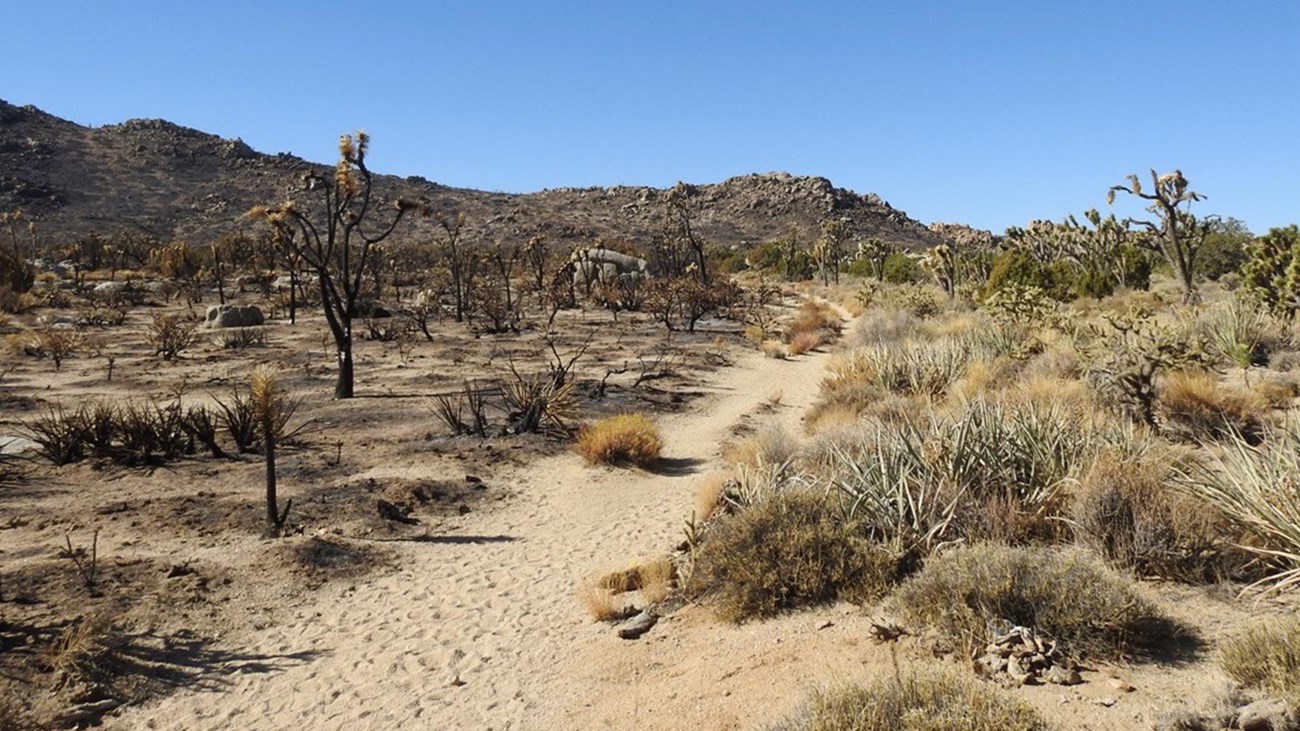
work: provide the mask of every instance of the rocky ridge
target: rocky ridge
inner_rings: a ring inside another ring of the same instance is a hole
[[[18,107],[0,100],[0,211],[20,210],[37,222],[40,237],[57,242],[94,231],[102,233],[141,229],[163,240],[185,240],[197,245],[249,225],[241,215],[253,206],[285,199],[304,170],[326,168],[289,154],[262,154],[239,139],[228,139],[161,120],[136,120],[94,128],[61,119],[31,106]],[[522,240],[535,235],[573,244],[605,240],[650,241],[663,226],[663,189],[635,186],[549,189],[530,194],[510,194],[446,187],[421,178],[377,175],[376,190],[386,196],[426,200],[434,210],[465,213],[473,237],[480,241]],[[816,237],[818,222],[826,218],[848,219],[856,237],[875,237],[907,247],[932,246],[943,234],[920,224],[872,193],[863,195],[835,186],[824,178],[770,173],[736,176],[720,183],[696,186],[695,228],[714,245],[745,247],[796,231],[806,242]],[[435,236],[435,223],[418,220],[405,234],[417,240]]]

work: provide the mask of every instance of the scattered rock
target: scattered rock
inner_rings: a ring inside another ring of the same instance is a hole
[[[1236,727],[1244,731],[1280,731],[1291,728],[1294,720],[1286,701],[1278,698],[1270,698],[1256,701],[1240,708],[1238,712]]]
[[[253,305],[227,305],[214,305],[207,308],[205,315],[206,326],[210,328],[230,328],[260,326],[264,324],[264,317],[261,309]]]
[[[1110,686],[1122,692],[1127,693],[1133,692],[1136,688],[1124,680],[1117,677],[1110,677],[1107,681]]]
[[[1118,703],[1117,699],[1109,697],[1102,697],[1094,700],[1093,702],[1098,705],[1109,708],[1114,706]]]
[[[33,440],[19,436],[0,436],[0,455],[15,455],[30,451],[34,451],[39,449],[39,445]]]
[[[627,640],[634,640],[639,638],[647,632],[657,623],[658,617],[649,610],[643,610],[618,627],[617,633],[620,638]]]
[[[974,659],[975,670],[982,675],[1000,680],[1009,685],[1037,685],[1045,682],[1067,685],[1082,682],[1074,668],[1065,664],[1059,654],[1056,643],[1040,637],[1032,628],[1014,625],[1006,620],[997,620],[989,624],[990,641],[986,646],[983,654]],[[1048,670],[1057,670],[1048,676]]]

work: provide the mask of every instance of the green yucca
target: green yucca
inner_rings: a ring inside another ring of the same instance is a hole
[[[1262,445],[1254,446],[1240,433],[1231,433],[1222,455],[1211,453],[1207,462],[1195,464],[1181,476],[1180,485],[1193,496],[1206,500],[1251,534],[1255,541],[1240,547],[1276,561],[1278,570],[1246,587],[1243,593],[1255,590],[1271,593],[1300,585],[1300,420],[1292,418],[1285,427],[1266,430]]]

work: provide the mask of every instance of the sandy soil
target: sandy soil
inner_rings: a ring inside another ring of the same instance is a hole
[[[313,397],[305,409],[356,432],[345,450],[318,449],[286,458],[284,468],[308,535],[273,541],[256,541],[258,461],[198,462],[156,472],[63,468],[5,497],[8,505],[38,512],[56,503],[81,520],[45,514],[4,525],[0,539],[9,567],[42,566],[65,530],[107,523],[102,553],[115,558],[105,579],[146,595],[157,636],[203,638],[204,653],[184,655],[193,666],[153,700],[104,719],[106,727],[129,729],[532,729],[735,729],[760,727],[793,711],[812,687],[893,672],[893,663],[935,662],[924,637],[882,647],[867,639],[876,610],[840,605],[739,626],[721,623],[704,607],[687,605],[665,617],[641,640],[626,642],[585,614],[575,588],[585,576],[665,553],[679,543],[699,477],[722,466],[719,448],[730,437],[771,421],[795,431],[816,397],[828,353],[816,352],[781,362],[746,351],[729,367],[709,372],[683,390],[701,393],[686,408],[657,417],[667,439],[664,466],[654,472],[586,466],[577,455],[530,441],[430,443],[428,417],[410,418],[411,400],[369,398],[343,403]],[[1212,643],[1255,613],[1288,611],[1284,604],[1239,602],[1222,590],[1146,585],[1156,602],[1203,632],[1200,654],[1163,663],[1091,670],[1084,686],[1018,689],[1061,729],[1148,728],[1165,709],[1213,694],[1225,681],[1212,662]],[[449,496],[443,512],[424,512],[421,527],[401,530],[347,516],[345,494],[416,484],[438,484]],[[420,367],[397,368],[391,352],[367,346],[366,364],[384,370],[388,393],[428,389]],[[483,366],[484,344],[467,342],[450,349],[467,368]],[[97,382],[88,365],[58,385],[73,394]],[[626,347],[622,339],[606,344],[599,361],[612,363]],[[167,379],[142,366],[135,380],[160,386]],[[320,391],[324,377],[307,373],[297,385]],[[1137,689],[1125,694],[1108,681],[1117,674]],[[215,357],[176,367],[211,371]],[[469,472],[484,479],[483,487],[462,480]],[[175,569],[193,565],[197,577]]]

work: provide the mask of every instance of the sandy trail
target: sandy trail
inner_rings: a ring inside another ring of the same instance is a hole
[[[685,412],[661,419],[670,468],[659,473],[588,467],[573,453],[550,457],[496,477],[516,494],[504,507],[467,520],[464,531],[439,542],[395,543],[400,571],[360,581],[357,585],[328,584],[291,620],[261,630],[243,650],[268,657],[309,653],[309,661],[285,664],[270,671],[244,671],[224,676],[219,692],[186,689],[117,719],[124,728],[248,729],[437,728],[493,729],[544,728],[567,718],[566,727],[587,727],[582,712],[602,690],[564,670],[593,652],[606,653],[612,637],[610,627],[589,621],[576,598],[575,587],[580,577],[636,558],[658,556],[679,542],[699,475],[721,466],[718,449],[738,420],[759,410],[779,391],[781,405],[764,417],[794,428],[817,395],[826,355],[818,352],[781,362],[748,352],[703,387],[708,395]],[[447,478],[404,467],[403,476]]]

